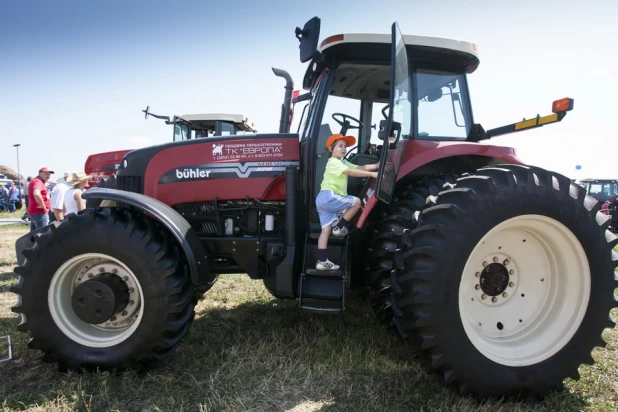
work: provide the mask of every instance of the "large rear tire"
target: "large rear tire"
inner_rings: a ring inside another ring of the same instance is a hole
[[[607,230],[610,221],[599,212],[600,204],[563,176],[537,168],[502,164],[497,168],[479,169],[477,175],[458,179],[455,187],[440,193],[435,204],[423,211],[415,229],[410,231],[408,249],[396,251],[394,261],[398,262],[390,279],[390,309],[400,335],[410,348],[420,348],[423,360],[447,384],[455,384],[460,391],[482,398],[490,396],[545,396],[549,391],[562,388],[565,377],[579,379],[578,368],[582,363],[593,363],[591,352],[595,346],[606,346],[601,336],[604,329],[615,326],[608,313],[616,306],[614,291],[617,285],[618,254],[612,250],[618,239]]]
[[[409,231],[416,228],[420,214],[424,209],[433,205],[440,192],[453,186],[458,176],[457,174],[451,173],[442,175],[423,178],[399,193],[397,198],[383,218],[377,222],[370,245],[371,252],[368,256],[366,284],[370,292],[369,300],[373,310],[380,322],[388,329],[394,332],[399,326],[399,319],[393,316],[391,302],[392,283],[391,277],[398,265],[397,259],[410,245]],[[415,350],[421,348],[409,348]]]
[[[58,362],[61,369],[98,368],[105,370],[130,368],[147,369],[168,356],[185,336],[194,317],[193,295],[187,269],[177,247],[151,220],[124,210],[103,209],[99,210],[87,209],[84,213],[68,215],[65,221],[51,225],[49,231],[35,236],[35,245],[23,251],[26,261],[14,270],[20,276],[18,284],[10,289],[19,296],[18,303],[12,310],[23,315],[18,329],[30,334],[29,348],[43,351],[43,361]]]

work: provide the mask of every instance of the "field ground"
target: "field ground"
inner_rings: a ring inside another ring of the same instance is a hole
[[[376,322],[366,301],[353,296],[344,315],[329,316],[300,312],[296,302],[273,299],[259,281],[254,281],[243,275],[230,275],[221,278],[196,309],[196,318],[188,336],[175,352],[153,372],[142,375],[130,371],[116,376],[108,373],[60,373],[55,366],[38,361],[40,352],[27,349],[27,337],[16,329],[20,319],[10,310],[17,298],[8,288],[18,280],[12,271],[15,265],[14,241],[28,230],[26,226],[0,226],[0,335],[11,335],[14,360],[0,365],[0,410],[63,411],[141,410],[156,411],[373,411],[444,410],[453,411],[594,410],[615,411],[618,407],[618,329],[605,330],[604,337],[609,346],[594,351],[595,366],[580,367],[581,381],[567,380],[565,390],[537,403],[491,401],[480,403],[461,397],[443,387],[421,371],[407,356],[398,339],[387,335]],[[0,343],[0,357],[6,356],[6,343]]]

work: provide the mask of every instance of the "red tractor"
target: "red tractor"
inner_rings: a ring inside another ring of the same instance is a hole
[[[146,120],[149,115],[164,120],[166,124],[173,125],[173,141],[178,141],[196,138],[253,133],[258,133],[249,122],[248,118],[240,114],[213,113],[205,114],[191,114],[179,116],[174,116],[172,120],[167,116],[161,116],[150,113],[149,105],[144,111]],[[91,176],[89,183],[90,187],[98,186],[102,179],[107,179],[114,175],[125,154],[132,150],[121,150],[94,154],[88,157],[85,164],[85,173]]]
[[[292,99],[292,80],[286,72],[274,70],[287,81],[279,132],[177,141],[127,152],[116,172],[115,188],[94,188],[83,195],[88,201],[107,202],[18,239],[16,249],[26,260],[15,270],[21,281],[11,290],[21,297],[13,310],[24,317],[19,329],[31,335],[30,347],[44,352],[44,361],[57,362],[64,368],[148,368],[165,359],[185,337],[194,317],[194,305],[221,275],[241,272],[261,281],[278,298],[297,299],[302,310],[335,314],[344,310],[350,287],[367,287],[370,292],[370,302],[380,322],[399,335],[412,356],[460,391],[480,397],[526,394],[541,396],[561,386],[566,377],[577,379],[580,364],[593,362],[590,351],[605,344],[600,334],[615,325],[608,315],[615,306],[617,256],[612,250],[618,239],[607,230],[610,221],[598,211],[602,205],[563,175],[523,164],[512,148],[485,144],[488,138],[560,122],[573,106],[571,98],[554,101],[552,114],[486,130],[473,119],[467,77],[479,67],[478,46],[462,41],[419,36],[402,36],[395,22],[391,34],[340,34],[326,38],[318,48],[320,21],[316,16],[296,31],[302,63],[310,62],[303,80],[304,94]],[[315,270],[319,224],[315,203],[326,162],[325,140],[333,133],[356,134],[358,145],[347,153],[348,160],[357,164],[381,162],[378,178],[350,178],[348,192],[360,198],[363,206],[348,237],[332,237],[327,254],[342,267],[336,271]],[[306,102],[298,133],[289,133],[292,103]]]

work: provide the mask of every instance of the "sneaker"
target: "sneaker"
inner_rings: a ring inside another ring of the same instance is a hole
[[[347,235],[348,234],[348,230],[347,227],[344,227],[340,228],[337,226],[336,226],[332,228],[332,233],[335,237],[336,236],[342,237]]]
[[[337,270],[341,267],[340,266],[335,264],[329,260],[327,259],[328,260],[322,262],[318,260],[316,264],[316,269],[319,270]]]

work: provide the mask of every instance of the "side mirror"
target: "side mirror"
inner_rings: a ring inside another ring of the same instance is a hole
[[[320,32],[320,20],[317,16],[307,21],[302,30],[298,27],[296,28],[295,33],[300,43],[299,47],[300,53],[300,61],[304,63],[316,57],[318,52],[317,50]]]
[[[401,132],[401,123],[393,121],[390,126],[390,130],[388,130],[388,120],[380,120],[380,129],[378,133],[378,138],[386,142],[387,140],[389,143],[389,149],[393,149],[397,147],[397,143],[399,139]]]

